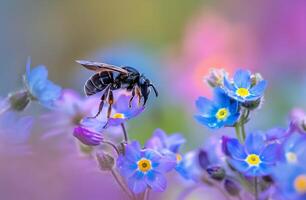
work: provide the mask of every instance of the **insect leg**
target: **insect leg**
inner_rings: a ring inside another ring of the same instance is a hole
[[[109,90],[108,101],[109,105],[108,109],[107,118],[110,118],[112,109],[112,105],[114,102],[113,94],[112,90]]]
[[[135,93],[136,87],[133,87],[132,91],[132,95],[129,101],[129,108],[131,108],[131,104],[134,97],[135,97]]]
[[[92,117],[88,117],[91,118],[95,118],[99,116],[103,109],[105,100],[108,93],[110,87],[108,86],[105,91],[101,97],[101,101],[99,105],[99,109],[96,115]]]
[[[136,94],[138,97],[138,105],[142,104],[141,103],[141,100],[143,96],[142,95],[141,91],[139,87],[136,87]]]

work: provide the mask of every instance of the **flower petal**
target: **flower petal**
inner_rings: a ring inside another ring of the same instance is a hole
[[[255,154],[260,155],[265,146],[264,134],[260,132],[255,132],[250,134],[249,134],[246,139],[245,144],[246,149],[248,154]]]
[[[234,85],[230,83],[228,79],[224,77],[224,85],[227,92],[235,92],[236,90],[235,86]]]
[[[228,153],[231,158],[238,160],[244,160],[247,156],[247,155],[244,148],[237,139],[229,138],[225,141],[225,146],[227,154]]]
[[[177,153],[182,144],[183,144],[187,141],[186,140],[181,134],[173,134],[169,136],[166,141],[168,147],[170,151],[175,152],[173,153]]]
[[[250,93],[255,96],[262,96],[265,90],[267,85],[267,81],[266,80],[262,80],[250,89]]]
[[[168,154],[164,156],[158,161],[159,162],[155,165],[158,165],[154,168],[157,172],[158,171],[163,173],[168,172],[175,168],[177,164],[175,154]],[[153,167],[155,164],[156,163],[153,163]]]
[[[145,182],[144,174],[141,172],[137,171],[132,177],[128,178],[127,182],[129,187],[133,192],[133,193],[138,194],[142,192],[144,192],[147,187],[146,180]]]
[[[249,168],[245,173],[246,176],[253,176],[251,177],[255,176],[259,176],[263,174],[262,173],[259,167],[257,166],[253,166]]]
[[[196,106],[199,112],[201,112],[203,115],[208,116],[212,115],[215,112],[217,108],[215,108],[214,103],[210,100],[204,97],[199,97],[196,101]]]
[[[240,113],[237,113],[233,115],[230,115],[226,121],[226,125],[234,125],[237,121],[240,115]]]
[[[135,141],[131,142],[130,144],[126,146],[125,151],[125,157],[132,162],[136,162],[141,158],[140,153],[141,148],[139,142]]]
[[[46,67],[44,66],[38,66],[34,68],[30,71],[30,72],[27,78],[27,82],[31,90],[36,89],[33,87],[41,87],[47,79],[48,77],[48,71]]]
[[[147,184],[151,187],[153,191],[160,192],[166,191],[165,190],[167,186],[167,182],[165,177],[160,173],[153,170],[152,170],[147,173],[146,180]]]
[[[121,175],[127,178],[132,176],[136,171],[138,167],[136,163],[137,162],[132,162],[128,160],[126,160],[124,156],[123,157],[122,155],[118,157],[116,164],[119,171]]]
[[[261,161],[269,163],[275,163],[277,161],[279,148],[280,146],[277,144],[271,144],[269,145],[265,148],[261,154],[260,158],[261,160]]]
[[[249,169],[249,165],[244,161],[237,160],[233,159],[229,159],[228,161],[234,168],[240,172],[244,173],[245,172]]]
[[[218,87],[214,89],[214,101],[217,103],[218,107],[228,107],[230,103],[230,99],[224,91],[223,89],[222,91],[222,89]]]
[[[213,129],[218,128],[218,124],[216,118],[214,117],[205,117],[200,115],[196,115],[194,116],[197,121],[203,125],[207,126],[208,127]]]
[[[234,83],[237,88],[244,88],[249,89],[251,85],[251,80],[250,76],[251,76],[250,72],[247,70],[243,70],[241,69],[237,71],[236,72],[234,76]]]

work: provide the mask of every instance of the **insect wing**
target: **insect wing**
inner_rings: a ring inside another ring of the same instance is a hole
[[[82,60],[77,60],[76,62],[80,64],[86,68],[90,70],[94,71],[98,73],[99,72],[110,71],[115,71],[121,73],[128,74],[128,71],[120,67],[104,63],[94,62]]]

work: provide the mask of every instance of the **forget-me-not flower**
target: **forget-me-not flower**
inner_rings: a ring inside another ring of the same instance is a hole
[[[218,87],[214,89],[214,97],[213,101],[210,100],[204,97],[199,97],[197,101],[196,102],[196,106],[200,114],[196,115],[195,117],[197,121],[206,126],[210,128],[215,129],[220,128],[226,126],[231,126],[235,124],[238,119],[240,114],[239,109],[239,105],[237,101],[231,99],[226,95],[222,89]]]
[[[48,71],[46,67],[41,65],[31,69],[31,63],[30,59],[28,59],[26,67],[26,73],[24,77],[24,80],[28,91],[32,100],[36,100],[42,104],[43,105],[49,108],[53,106],[55,102],[61,95],[61,87],[53,83],[52,81],[48,80]]]
[[[266,88],[267,82],[264,80],[260,80],[255,83],[255,85],[252,84],[251,75],[251,73],[247,70],[243,70],[241,69],[237,71],[236,72],[234,76],[233,83],[229,81],[225,76],[224,81],[224,91],[232,98],[240,102],[245,103],[243,102],[255,101],[261,98]]]
[[[130,189],[136,194],[143,192],[149,187],[154,191],[164,191],[167,186],[167,182],[165,177],[165,173],[171,170],[175,167],[176,163],[164,157],[156,151],[152,149],[141,149],[140,145],[136,140],[127,145],[125,151],[125,155],[120,155],[117,160],[117,167],[120,173],[126,180]]]
[[[164,156],[168,156],[170,160],[171,159],[174,159],[177,164],[175,168],[178,173],[184,178],[188,178],[188,176],[186,170],[184,166],[184,162],[183,155],[179,152],[180,148],[186,141],[186,140],[182,135],[178,133],[170,135],[167,135],[164,131],[160,129],[156,129],[153,134],[153,135],[146,143],[145,147],[148,148],[154,149],[159,152]]]
[[[269,174],[276,163],[277,159],[278,159],[277,154],[279,147],[278,145],[274,143],[270,144],[266,144],[265,136],[264,133],[258,132],[253,132],[255,133],[248,134],[244,145],[240,144],[237,138],[227,138],[223,137],[223,148],[228,158],[229,163],[237,170],[247,176],[263,176]]]

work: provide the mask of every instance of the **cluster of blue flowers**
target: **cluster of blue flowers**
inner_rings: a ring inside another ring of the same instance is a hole
[[[236,188],[244,188],[243,192],[238,192],[234,195],[238,195],[242,198],[249,193],[256,199],[306,199],[306,180],[305,171],[306,161],[302,156],[306,151],[306,143],[305,126],[306,122],[305,113],[300,110],[295,110],[291,117],[291,122],[288,128],[274,128],[265,132],[256,130],[249,133],[246,132],[245,125],[250,119],[250,113],[254,110],[259,108],[262,103],[267,82],[263,80],[260,74],[252,74],[246,70],[237,70],[232,81],[225,73],[221,76],[216,77],[216,73],[212,73],[207,82],[213,87],[214,97],[212,101],[202,96],[195,102],[200,114],[194,116],[198,122],[211,129],[217,129],[225,127],[234,128],[236,133],[236,137],[230,137],[230,134],[223,135],[221,139],[222,144],[221,147],[226,160],[225,165],[223,162],[224,173],[237,177]]]
[[[213,131],[224,128],[223,135],[213,134],[207,141],[207,145],[186,153],[181,152],[181,147],[187,142],[182,134],[176,133],[169,135],[161,129],[156,129],[143,146],[138,141],[130,140],[125,124],[130,120],[140,115],[145,109],[135,98],[131,103],[129,94],[120,92],[116,93],[112,113],[108,119],[105,109],[97,118],[90,118],[98,110],[99,97],[82,98],[71,90],[62,90],[59,86],[48,80],[48,72],[45,66],[40,66],[30,69],[30,60],[28,60],[24,81],[24,89],[8,95],[3,112],[10,110],[19,111],[26,109],[31,101],[35,101],[52,110],[50,115],[51,119],[60,112],[65,122],[61,129],[70,132],[76,138],[83,153],[94,155],[101,170],[111,173],[118,184],[129,199],[149,199],[149,191],[163,192],[167,187],[167,174],[172,171],[181,177],[181,181],[188,182],[194,186],[213,187],[227,199],[288,199],[299,200],[306,199],[306,139],[306,115],[302,110],[296,109],[291,112],[291,121],[287,128],[275,128],[265,131],[253,130],[247,132],[245,126],[251,119],[251,113],[260,108],[268,82],[262,78],[260,74],[253,74],[247,70],[237,70],[232,79],[224,72],[220,75],[214,70],[206,80],[213,90],[213,98],[200,97],[194,102],[199,113],[194,116],[198,122]],[[194,191],[188,188],[180,193],[179,199],[185,199]],[[112,133],[107,138],[107,132]],[[119,133],[122,139],[118,141]],[[235,131],[236,135],[231,134]]]

